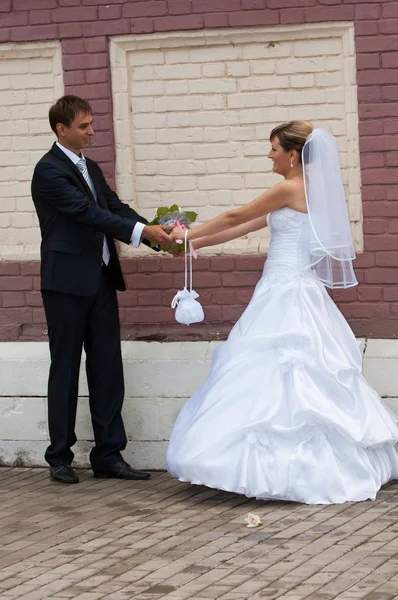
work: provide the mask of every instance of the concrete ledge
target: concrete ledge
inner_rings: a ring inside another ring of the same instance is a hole
[[[164,469],[164,456],[171,429],[180,409],[186,401],[204,382],[209,370],[212,356],[218,342],[187,342],[165,343],[127,342],[122,343],[126,385],[126,394],[123,413],[129,442],[124,456],[138,468]],[[0,464],[40,466],[45,464],[43,456],[48,443],[46,396],[49,361],[48,345],[44,342],[6,343],[0,343]],[[398,414],[398,340],[360,340],[364,361],[363,371],[370,384],[383,396],[390,407]],[[83,358],[80,382],[80,394],[77,417],[76,432],[79,441],[74,448],[76,466],[88,466],[88,454],[93,444],[93,435],[89,410]],[[180,397],[175,396],[177,383]]]

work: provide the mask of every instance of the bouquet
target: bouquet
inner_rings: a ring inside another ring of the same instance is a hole
[[[184,211],[177,205],[173,205],[170,207],[159,207],[155,217],[148,225],[160,225],[180,227],[187,230],[191,224],[197,219],[197,213],[193,211]],[[178,240],[172,245],[171,250],[179,254],[182,250],[181,244],[184,240]],[[160,246],[163,251],[170,250],[170,249]],[[152,244],[154,247],[156,244]]]

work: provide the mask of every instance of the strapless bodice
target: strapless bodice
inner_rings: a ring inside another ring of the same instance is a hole
[[[306,268],[309,264],[309,228],[310,226],[308,214],[299,212],[287,207],[283,207],[270,214],[268,218],[268,223],[271,233],[271,240],[264,269],[264,274],[275,274],[289,276],[308,274],[313,277],[311,269]]]

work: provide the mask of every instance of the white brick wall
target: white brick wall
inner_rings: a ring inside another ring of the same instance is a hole
[[[0,260],[37,258],[39,254],[40,233],[30,194],[30,183],[34,165],[54,141],[54,136],[50,131],[48,120],[48,110],[50,105],[63,94],[63,84],[60,43],[56,42],[38,42],[19,44],[1,44],[0,49],[0,160],[1,167],[0,174]]]
[[[358,250],[362,248],[362,221],[358,140],[353,25],[349,23],[304,25],[181,32],[143,36],[116,36],[111,43],[111,58],[117,155],[117,183],[120,196],[130,202],[143,214],[151,219],[157,206],[176,202],[184,207],[198,209],[200,220],[206,220],[226,209],[249,202],[279,179],[271,173],[271,165],[267,158],[269,133],[276,124],[291,119],[309,119],[333,132],[338,138],[353,229]],[[255,232],[250,239],[231,242],[222,248],[211,248],[209,252],[256,252],[266,249],[268,234]]]

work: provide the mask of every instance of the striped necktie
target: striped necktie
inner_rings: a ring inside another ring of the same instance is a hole
[[[76,164],[76,165],[81,172],[89,187],[92,192],[96,202],[97,202],[97,194],[92,180],[88,171],[85,158],[82,156]],[[104,234],[103,245],[103,249],[102,258],[105,265],[109,265],[110,255],[109,249],[106,237]]]

